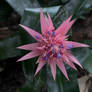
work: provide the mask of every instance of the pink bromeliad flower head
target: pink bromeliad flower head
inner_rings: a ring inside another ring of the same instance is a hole
[[[65,39],[69,36],[66,36],[67,33],[75,21],[75,20],[70,21],[72,16],[71,16],[65,21],[55,30],[54,26],[53,25],[52,21],[49,14],[48,13],[46,14],[49,16],[45,17],[42,11],[41,9],[40,12],[40,16],[41,32],[43,34],[41,34],[34,30],[23,25],[19,25],[23,28],[36,40],[38,41],[35,43],[24,45],[17,48],[27,50],[32,51],[30,52],[26,55],[19,59],[19,60],[16,62],[21,61],[33,58],[39,56],[38,60],[37,61],[38,65],[35,75],[39,72],[42,67],[47,63],[49,64],[51,69],[52,75],[55,81],[56,75],[56,65],[57,65],[67,79],[69,80],[64,64],[64,63],[68,64],[68,65],[76,70],[77,70],[74,64],[74,63],[78,65],[82,68],[81,64],[78,61],[72,54],[70,50],[70,49],[80,47],[89,47],[88,45],[79,43],[78,42],[68,41]]]

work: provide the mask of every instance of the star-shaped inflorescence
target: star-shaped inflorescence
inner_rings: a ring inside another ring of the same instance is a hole
[[[49,14],[48,13],[46,14],[49,16],[45,17],[42,11],[41,9],[40,13],[40,17],[41,29],[42,34],[41,34],[34,30],[23,25],[19,25],[23,28],[36,40],[37,40],[37,43],[35,43],[24,45],[17,48],[27,50],[32,51],[30,52],[26,55],[18,60],[18,61],[16,62],[21,61],[33,58],[39,56],[38,60],[37,61],[38,65],[35,75],[39,72],[42,67],[47,63],[50,65],[51,71],[54,79],[55,81],[56,75],[56,64],[62,72],[68,80],[69,80],[64,64],[64,63],[68,64],[68,65],[76,70],[77,70],[74,64],[74,63],[78,65],[82,68],[81,64],[78,61],[72,54],[70,50],[70,49],[80,47],[89,47],[88,45],[79,43],[78,42],[68,41],[65,39],[69,36],[66,35],[69,30],[74,22],[76,21],[74,20],[70,21],[72,16],[71,16],[65,21],[55,30],[54,26],[53,25],[52,21]]]

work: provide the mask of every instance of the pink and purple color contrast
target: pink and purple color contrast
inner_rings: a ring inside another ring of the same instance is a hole
[[[41,9],[40,12],[40,16],[41,32],[43,34],[41,34],[34,30],[25,26],[20,24],[20,26],[26,30],[29,34],[30,35],[36,40],[38,41],[35,43],[25,45],[18,47],[18,49],[22,49],[32,51],[30,52],[26,55],[19,59],[17,62],[33,58],[39,56],[38,60],[37,61],[38,65],[35,75],[41,70],[43,66],[47,63],[50,65],[52,75],[55,81],[56,77],[56,65],[57,65],[66,78],[69,80],[64,64],[64,63],[68,64],[68,65],[76,70],[77,70],[74,64],[74,63],[78,65],[82,68],[81,64],[79,62],[72,54],[70,49],[80,47],[89,47],[88,45],[79,43],[78,42],[68,41],[67,38],[68,36],[66,35],[69,30],[75,21],[75,20],[70,21],[72,16],[71,16],[65,21],[55,30],[55,29],[52,22],[50,15],[47,13],[47,18],[43,13]]]

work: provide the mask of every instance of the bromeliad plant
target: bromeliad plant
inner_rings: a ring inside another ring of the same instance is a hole
[[[39,72],[42,67],[48,62],[48,63],[50,66],[51,70],[54,80],[56,79],[56,64],[63,73],[68,80],[69,80],[64,64],[64,63],[68,64],[68,65],[76,70],[77,70],[74,64],[74,63],[78,65],[82,68],[81,64],[79,62],[72,54],[71,50],[72,48],[83,47],[89,47],[88,45],[79,43],[78,42],[68,41],[67,38],[68,36],[66,35],[69,30],[75,21],[76,20],[73,20],[71,21],[72,16],[71,16],[65,21],[55,30],[54,26],[53,25],[52,21],[49,14],[47,13],[48,16],[46,18],[43,13],[41,9],[40,13],[40,17],[41,29],[42,34],[41,34],[36,31],[35,31],[32,29],[20,24],[20,26],[26,30],[36,41],[37,39],[37,43],[35,43],[24,45],[17,48],[27,50],[32,51],[30,52],[26,55],[18,60],[17,62],[33,58],[39,56],[38,60],[37,61],[38,65],[35,75]]]

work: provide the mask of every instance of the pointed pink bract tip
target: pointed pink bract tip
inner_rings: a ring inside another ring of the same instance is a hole
[[[22,27],[24,25],[20,24],[18,25]]]
[[[23,28],[24,30],[26,26],[25,26],[21,24],[18,25]]]
[[[20,24],[18,25],[24,29],[24,25]]]
[[[25,26],[21,24],[18,25],[23,28],[24,30],[26,26]]]
[[[68,81],[71,79],[67,78]]]
[[[16,47],[16,49],[22,49],[20,47]]]
[[[15,62],[20,62],[22,60],[18,60]]]
[[[83,70],[83,66],[81,65],[80,66]]]
[[[16,49],[20,49],[27,50],[20,47],[16,47]]]
[[[53,77],[54,81],[56,80],[56,77]]]
[[[88,45],[86,45],[86,47],[91,47]]]

